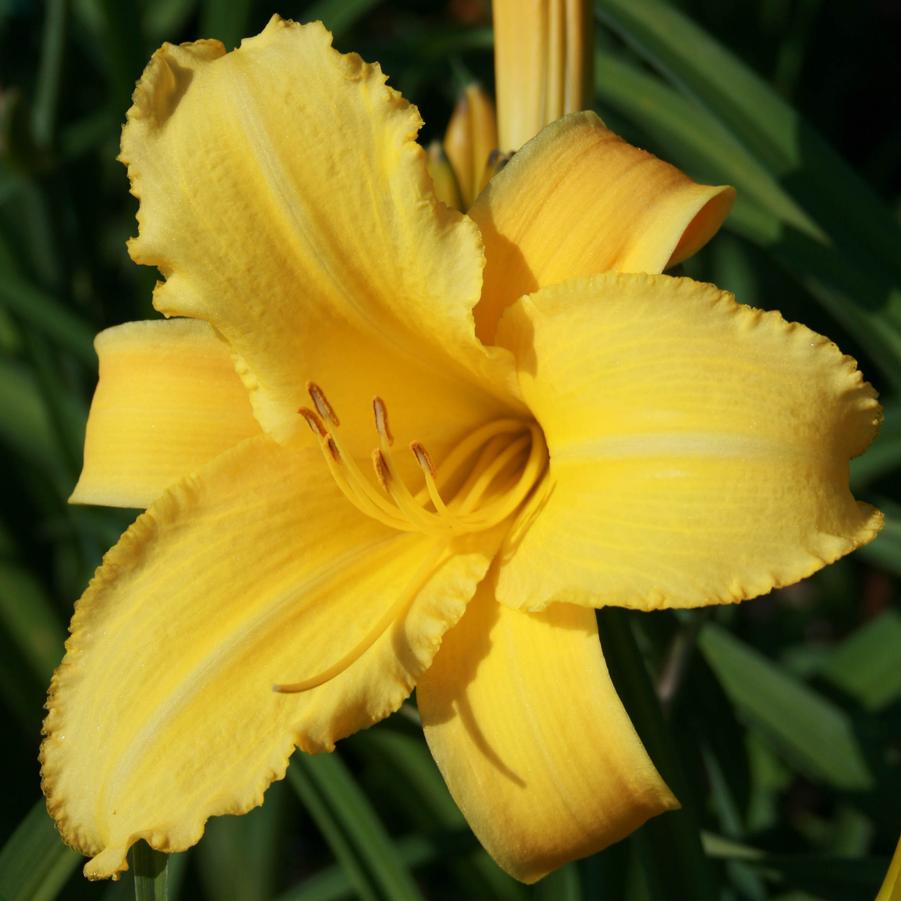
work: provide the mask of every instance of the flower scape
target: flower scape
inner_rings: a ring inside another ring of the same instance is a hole
[[[881,415],[874,391],[833,343],[802,326],[741,304],[717,287],[663,274],[712,238],[734,199],[732,188],[703,186],[611,133],[594,113],[567,114],[526,143],[462,214],[438,201],[417,136],[420,116],[386,81],[378,66],[334,51],[326,28],[275,19],[230,54],[215,40],[160,48],[139,81],[122,139],[122,153],[140,209],[131,257],[163,274],[153,302],[168,319],[119,325],[97,336],[101,375],[88,423],[84,468],[73,502],[147,508],[110,551],[75,609],[66,656],[51,685],[41,764],[47,804],[66,841],[89,857],[86,876],[115,877],[138,838],[163,851],[180,851],[199,841],[208,816],[247,812],[284,773],[292,751],[319,752],[396,711],[415,688],[426,740],[452,794],[485,849],[512,875],[526,883],[623,838],[650,817],[679,806],[645,751],[607,675],[593,609],[612,604],[646,611],[738,602],[800,580],[875,537],[882,516],[848,491],[848,461],[871,443]]]

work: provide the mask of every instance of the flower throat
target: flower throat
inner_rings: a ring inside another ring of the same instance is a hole
[[[375,482],[366,476],[341,441],[339,433],[340,420],[320,387],[311,381],[307,387],[314,409],[302,407],[298,410],[318,439],[323,456],[335,481],[346,498],[364,514],[398,530],[437,535],[463,534],[492,528],[516,512],[540,480],[548,458],[542,433],[537,424],[511,418],[499,419],[483,425],[462,439],[436,468],[426,448],[416,440],[408,446],[423,476],[424,484],[415,494],[400,475],[392,450],[394,443],[385,402],[376,396],[372,403],[378,446],[370,453]]]

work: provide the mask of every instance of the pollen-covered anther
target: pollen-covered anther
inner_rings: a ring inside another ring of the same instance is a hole
[[[418,463],[425,473],[427,473],[434,477],[436,472],[430,456],[427,450],[421,443],[415,441],[410,443],[410,449]]]
[[[388,485],[389,473],[385,459],[382,453],[379,449],[373,449],[371,457],[374,472],[379,483],[385,492],[389,491]]]
[[[389,446],[393,446],[394,440],[390,427],[386,405],[380,397],[377,396],[373,398],[373,410],[377,434],[383,438]]]
[[[321,437],[325,437],[327,432],[319,416],[307,407],[301,407],[297,411],[305,420],[313,433]]]
[[[311,381],[307,383],[307,391],[316,409],[321,417],[335,427],[340,426],[340,421],[337,416],[321,388],[315,383]]]

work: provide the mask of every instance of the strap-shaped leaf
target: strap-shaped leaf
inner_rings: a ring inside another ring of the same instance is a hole
[[[859,628],[831,653],[820,674],[858,700],[870,711],[879,711],[901,698],[901,668],[898,657],[901,646],[901,613],[894,609],[889,609]]]
[[[420,893],[371,804],[340,758],[334,754],[311,756],[297,753],[289,769],[289,779],[337,857],[344,865],[361,898],[389,898],[398,901],[421,901]]]
[[[850,719],[842,710],[809,687],[794,678],[760,653],[715,624],[707,624],[699,636],[699,647],[739,713],[802,772],[812,778],[845,790],[862,790],[871,786],[871,775],[863,752],[853,731]]]
[[[53,901],[82,859],[78,854],[65,846],[49,817],[43,799],[35,804],[0,851],[0,898],[21,901]]]

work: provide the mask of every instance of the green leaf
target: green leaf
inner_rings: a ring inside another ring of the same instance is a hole
[[[862,790],[870,787],[872,780],[863,752],[853,731],[850,719],[842,710],[802,683],[793,678],[776,664],[717,625],[707,623],[699,638],[699,645],[707,661],[741,715],[804,773],[812,778],[846,790]]]
[[[107,83],[110,89],[109,102],[119,115],[130,106],[131,93],[147,62],[150,48],[145,48],[138,0],[97,0],[91,4],[79,4],[79,12],[86,7],[93,8],[96,14],[94,23],[99,32],[100,39],[99,44],[104,57],[108,74]]]
[[[408,870],[399,859],[391,839],[365,795],[350,774],[340,757],[335,754],[310,755],[296,753],[289,769],[289,776],[301,799],[362,896],[366,898],[387,898],[393,901],[420,901],[421,896]]]
[[[400,800],[405,802],[415,828],[429,830],[438,825],[446,843],[449,833],[459,834],[462,839],[447,847],[443,862],[460,884],[468,886],[474,895],[489,897],[497,901],[521,901],[525,892],[524,887],[502,871],[479,845],[467,826],[463,816],[452,799],[421,734],[407,734],[384,728],[361,733],[350,741],[359,744],[367,758],[378,760],[379,770],[386,773],[392,784],[403,784],[409,788]]]
[[[644,745],[660,773],[682,805],[682,810],[667,812],[648,821],[634,836],[642,860],[652,899],[689,898],[698,901],[715,898],[714,878],[700,844],[699,811],[688,782],[632,631],[630,612],[612,607],[598,610],[598,622],[603,652],[615,687]]]
[[[580,901],[582,894],[580,875],[576,864],[570,863],[551,873],[536,884],[533,894],[534,898],[540,901]]]
[[[901,650],[901,613],[893,609],[889,609],[857,630],[832,652],[819,674],[861,702],[868,711],[880,711],[901,697],[901,666],[898,661]]]
[[[49,0],[44,5],[45,13],[44,30],[35,97],[32,113],[32,123],[35,140],[38,146],[43,148],[52,144],[55,131],[63,57],[65,45],[67,10],[67,0]]]
[[[277,901],[338,901],[355,898],[354,889],[345,872],[338,864],[321,871],[301,884],[278,896]],[[466,842],[467,836],[443,834],[439,836],[428,836],[417,834],[400,837],[394,843],[395,853],[411,869],[440,861],[447,852],[447,840],[452,842],[461,838]]]
[[[136,901],[167,901],[167,855],[154,849],[141,839],[131,849],[131,863],[134,875],[134,891]]]
[[[333,852],[338,863],[344,871],[357,897],[363,901],[378,901],[379,897],[378,887],[362,861],[361,855],[348,838],[338,818],[326,802],[318,788],[303,765],[293,761],[288,770],[288,778],[304,807],[314,821],[322,836]]]
[[[49,599],[44,592],[40,584],[28,571],[11,561],[0,559],[0,623],[13,640],[39,683],[44,685],[48,684],[53,671],[63,655],[64,630]]]
[[[0,899],[12,901],[52,901],[59,893],[81,860],[80,855],[65,846],[47,813],[44,801],[40,799],[33,807],[0,851]]]
[[[282,783],[276,783],[267,790],[264,804],[241,816],[223,816],[211,818],[207,824],[203,840],[194,853],[209,898],[227,898],[231,901],[256,901],[257,898],[273,898],[281,837],[284,833],[283,818],[286,786]]]
[[[32,375],[25,367],[19,366],[7,360],[0,359],[0,407],[5,413],[0,419],[0,440],[34,465],[39,467],[46,473],[51,472],[58,477],[63,473],[59,464],[53,432],[43,400]]]
[[[182,31],[186,22],[196,10],[197,0],[157,0],[145,8],[144,15],[144,21],[145,31],[150,39],[155,42],[175,39],[175,35]]]
[[[704,848],[710,857],[726,861],[742,862],[752,867],[771,882],[813,892],[820,898],[853,901],[857,899],[873,897],[888,866],[888,861],[877,858],[844,858],[833,855],[802,855],[772,854],[750,846],[708,833],[703,833]]]
[[[68,351],[92,370],[96,368],[97,362],[93,347],[93,331],[84,324],[82,320],[53,296],[41,290],[9,270],[0,258],[0,302],[27,324],[51,340],[59,347]]]

